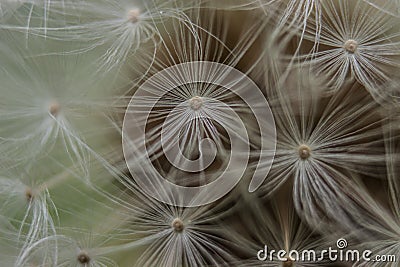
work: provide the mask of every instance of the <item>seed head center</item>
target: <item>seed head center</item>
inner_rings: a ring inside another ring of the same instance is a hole
[[[77,259],[81,264],[86,264],[90,262],[90,258],[88,254],[86,253],[88,252],[82,251],[78,254]]]
[[[294,261],[292,259],[288,258],[287,259],[287,260],[283,262],[282,263],[282,267],[293,267],[294,265]]]
[[[57,116],[59,113],[61,108],[60,104],[56,101],[52,101],[54,102],[51,102],[48,109],[50,114],[54,116]]]
[[[140,14],[140,10],[136,8],[135,9],[131,9],[128,13],[128,21],[132,23],[137,23],[139,20]]]
[[[191,108],[191,109],[195,110],[199,110],[202,106],[204,102],[202,97],[198,96],[196,96],[192,97],[189,101],[189,104]]]
[[[358,47],[358,42],[352,39],[347,40],[344,44],[344,48],[347,52],[351,53],[355,53]]]
[[[301,159],[305,160],[309,158],[311,154],[311,150],[309,146],[302,144],[304,145],[300,145],[298,149],[298,152]]]
[[[172,223],[171,225],[174,230],[174,231],[179,233],[183,231],[184,227],[184,225],[183,221],[179,218],[175,218]]]

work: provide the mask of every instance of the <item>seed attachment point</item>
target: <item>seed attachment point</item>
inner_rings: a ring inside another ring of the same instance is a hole
[[[77,258],[78,262],[82,264],[86,264],[90,262],[90,258],[87,252],[86,251],[82,251],[78,254]]]
[[[283,262],[282,263],[282,267],[292,267],[294,266],[294,262],[291,258],[287,258],[287,260]]]
[[[179,218],[175,218],[172,222],[171,225],[175,232],[179,233],[183,231],[184,227],[184,225],[183,221]]]
[[[139,20],[140,14],[140,10],[136,8],[135,9],[131,9],[128,13],[128,21],[132,23],[137,23]]]
[[[199,96],[195,96],[193,97],[189,100],[189,104],[192,110],[199,110],[203,105],[204,101],[202,97]]]
[[[344,48],[347,52],[351,53],[355,53],[358,47],[358,42],[352,39],[347,40],[344,44]]]
[[[61,108],[60,104],[56,101],[52,101],[54,102],[51,102],[48,109],[50,114],[53,116],[57,116],[59,113]]]
[[[311,155],[311,151],[310,147],[304,144],[302,145],[300,145],[298,149],[299,157],[304,160],[308,159]]]
[[[31,188],[27,188],[25,191],[25,195],[26,199],[28,202],[28,203],[32,202],[34,198],[34,194]]]

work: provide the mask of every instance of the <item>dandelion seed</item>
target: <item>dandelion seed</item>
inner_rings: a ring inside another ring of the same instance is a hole
[[[78,4],[73,1],[64,3],[58,7],[58,12],[66,13],[66,25],[61,27],[47,27],[46,37],[69,42],[74,41],[80,44],[78,49],[73,49],[68,53],[85,53],[92,50],[101,51],[103,53],[96,62],[98,63],[98,71],[104,73],[123,66],[129,62],[128,58],[132,57],[136,60],[135,65],[136,71],[139,64],[146,68],[154,61],[154,53],[161,41],[159,25],[161,29],[165,27],[165,20],[169,19],[184,20],[185,16],[182,11],[186,8],[178,2],[173,0],[163,1],[144,1],[142,0],[133,2],[128,0],[116,1],[103,0],[99,1],[90,0]],[[39,29],[32,28],[31,31],[38,32]]]
[[[2,204],[0,207],[0,214],[8,217],[17,222],[19,227],[17,236],[17,240],[19,240],[19,252],[15,260],[15,266],[22,266],[22,262],[27,260],[25,254],[38,240],[46,238],[50,235],[55,234],[55,221],[57,218],[57,211],[54,204],[51,199],[47,188],[38,186],[30,186],[24,183],[19,179],[12,179],[4,177],[0,177],[0,186],[1,184],[0,197]],[[52,250],[49,249],[49,254],[50,256]]]
[[[134,179],[143,179],[144,183],[152,188],[147,191],[162,202],[166,194],[175,194],[176,190],[166,189],[165,181],[173,181],[172,187],[182,186],[188,193],[176,195],[176,199],[170,195],[164,199],[180,201],[183,206],[196,205],[192,198],[210,203],[221,195],[218,190],[229,192],[244,174],[250,155],[249,150],[254,149],[261,144],[268,144],[273,151],[274,132],[272,115],[268,109],[268,104],[263,94],[245,74],[241,74],[234,68],[255,40],[265,22],[257,21],[258,28],[254,24],[232,48],[228,47],[211,32],[218,25],[218,21],[209,20],[195,10],[187,16],[200,25],[193,24],[189,27],[184,23],[175,20],[174,30],[181,33],[176,40],[170,32],[159,49],[159,58],[149,72],[149,79],[145,81],[131,98],[124,119],[123,140],[125,157]],[[253,191],[262,183],[266,172],[254,174],[254,178],[248,187]],[[230,182],[221,183],[214,187],[211,183],[225,180]],[[253,158],[262,163],[262,154]],[[199,192],[188,192],[200,188]],[[207,185],[212,191],[204,190]],[[149,156],[145,162],[143,155]],[[158,188],[164,188],[160,194]],[[202,198],[197,194],[204,194]],[[263,136],[260,141],[259,135]]]
[[[265,193],[270,196],[274,190],[293,180],[293,196],[296,209],[310,225],[318,225],[327,217],[333,221],[338,218],[338,213],[342,212],[340,217],[343,224],[352,223],[345,205],[356,205],[352,201],[352,181],[348,176],[348,172],[361,173],[378,178],[385,169],[384,162],[383,133],[384,127],[388,122],[386,118],[379,115],[380,106],[365,92],[361,91],[359,83],[351,85],[344,90],[331,96],[325,96],[323,92],[327,85],[323,77],[315,77],[304,69],[291,72],[290,79],[284,79],[273,86],[271,95],[277,95],[270,100],[276,121],[278,136],[277,149],[271,171],[262,187]]]
[[[125,243],[109,249],[115,251],[128,251],[132,253],[138,249],[144,251],[132,266],[169,266],[173,267],[186,266],[224,265],[236,258],[230,250],[232,243],[224,233],[222,228],[218,221],[233,211],[234,205],[227,205],[226,200],[210,206],[191,208],[185,208],[166,205],[144,195],[137,188],[132,186],[126,193],[116,193],[121,190],[116,187],[117,191],[110,195],[114,201],[120,203],[120,207],[114,212],[120,223],[116,228],[119,232],[116,236],[124,236]]]
[[[135,177],[147,177],[146,181],[154,179],[149,177],[155,177],[161,184],[164,178],[158,179],[164,171],[169,173],[168,179],[175,179],[180,183],[187,185],[182,178],[188,177],[193,185],[203,185],[209,182],[216,181],[218,176],[235,175],[235,179],[224,178],[230,181],[230,183],[224,183],[224,189],[213,186],[213,190],[231,190],[246,168],[249,155],[246,150],[254,144],[245,145],[248,138],[247,130],[245,124],[246,120],[239,115],[250,107],[225,88],[206,83],[195,83],[201,76],[215,76],[215,74],[197,73],[200,77],[188,77],[189,83],[177,90],[167,90],[163,87],[152,87],[153,81],[144,84],[141,91],[134,96],[130,104],[125,118],[124,141],[127,146],[138,146],[135,150],[125,150],[130,170]],[[153,84],[171,84],[167,77],[175,77],[185,73],[185,69],[210,69],[211,62],[193,62],[168,69],[157,75],[161,78]],[[202,193],[190,193],[184,194],[185,200],[184,206],[194,205],[190,198],[203,199],[196,194],[204,194],[203,202],[210,203],[210,199],[221,195],[203,190]],[[150,160],[165,165],[161,160],[165,156],[173,167],[172,169],[153,169],[150,162],[144,164],[141,149],[146,149]],[[259,127],[268,127],[269,122],[263,122],[263,119],[271,119],[267,110],[261,120],[256,122]],[[157,188],[163,188],[163,193],[171,193],[160,184],[148,191],[161,201],[156,192]],[[155,102],[158,112],[144,111],[144,108],[151,107]],[[240,89],[248,90],[252,85],[237,88],[237,93],[241,95]],[[204,91],[201,97],[191,97],[197,91]],[[154,127],[146,131],[146,123],[153,123]],[[256,103],[255,108],[269,107]],[[257,101],[263,101],[263,96],[259,94]],[[152,140],[146,148],[142,145]],[[142,114],[149,114],[149,119],[145,118]],[[159,182],[151,182],[149,186],[155,185]],[[177,73],[171,76],[168,72]],[[202,157],[195,157],[198,153]],[[184,171],[190,175],[183,175]],[[181,197],[176,194],[177,200]],[[249,131],[254,130],[249,127]],[[172,98],[176,99],[173,103]]]
[[[327,0],[321,2],[322,11],[321,16],[322,23],[320,36],[318,40],[318,50],[314,49],[309,54],[299,57],[313,65],[317,74],[328,76],[333,90],[340,90],[347,81],[354,78],[363,85],[377,101],[393,102],[393,96],[390,91],[385,88],[390,82],[400,64],[399,58],[400,52],[400,36],[397,30],[399,20],[388,13],[374,7],[362,0],[350,1]],[[304,39],[314,41],[316,28],[321,26],[310,22],[304,35]]]
[[[23,59],[17,55],[10,54],[6,49],[0,56],[7,64],[3,64],[0,74],[2,81],[0,107],[1,117],[0,140],[2,157],[12,159],[17,165],[32,161],[33,158],[42,158],[50,154],[65,165],[73,164],[82,170],[82,179],[88,179],[88,163],[90,155],[96,153],[89,146],[87,140],[99,140],[93,138],[100,130],[93,121],[100,121],[102,114],[106,117],[102,111],[106,101],[101,99],[106,97],[102,87],[95,85],[97,77],[89,72],[87,64],[83,64],[83,58],[74,56],[67,58],[62,56],[46,57],[33,57],[26,55],[27,59]],[[103,126],[104,133],[108,131],[107,126]],[[104,125],[109,124],[103,118]],[[17,44],[15,48],[20,48]]]
[[[50,265],[37,265],[42,266],[83,266],[87,267],[114,266],[118,266],[108,255],[115,252],[114,246],[116,241],[120,242],[121,237],[115,236],[118,231],[114,228],[121,223],[115,216],[110,216],[104,217],[104,213],[109,215],[115,213],[115,209],[109,207],[114,203],[106,201],[106,197],[83,182],[78,180],[74,186],[65,186],[65,182],[60,184],[62,190],[57,190],[53,182],[52,194],[57,206],[62,207],[60,210],[60,215],[64,220],[60,221],[56,228],[56,233],[51,234],[40,240],[38,240],[26,249],[22,256],[21,264],[32,257],[39,259],[48,257],[49,247],[55,250],[51,257],[55,262]],[[107,177],[104,173],[102,177]],[[101,220],[101,224],[97,223]]]
[[[72,266],[93,267],[106,266],[115,267],[119,266],[115,262],[104,255],[101,247],[88,247],[84,249],[80,246],[79,242],[84,240],[87,234],[87,233],[81,230],[78,232],[81,236],[76,239],[72,237],[64,235],[53,235],[38,241],[25,252],[25,260],[21,263],[27,263],[25,262],[34,256],[38,258],[42,255],[46,255],[47,251],[51,245],[56,245],[55,249],[57,250],[55,260],[51,266]],[[71,236],[74,235],[70,229]],[[108,253],[110,249],[106,249]]]

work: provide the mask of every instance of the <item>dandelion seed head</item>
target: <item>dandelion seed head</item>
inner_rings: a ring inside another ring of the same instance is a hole
[[[136,24],[139,20],[139,18],[141,13],[139,9],[138,8],[134,8],[130,10],[129,9],[128,16],[128,21],[134,24],[135,22]]]
[[[78,254],[77,259],[81,264],[86,264],[90,262],[90,258],[87,252],[86,251],[82,251]]]
[[[202,97],[198,96],[195,96],[193,97],[189,100],[189,104],[192,110],[198,110],[202,107],[204,102]]]
[[[299,146],[298,151],[299,155],[302,160],[304,160],[308,159],[311,155],[311,151],[310,147],[304,144],[303,144]]]
[[[171,225],[175,232],[179,233],[183,231],[184,227],[184,225],[183,221],[179,218],[175,218],[172,222]]]
[[[60,102],[54,101],[52,101],[49,105],[49,109],[48,107],[49,113],[53,116],[57,116],[59,114],[61,107],[59,103]]]
[[[358,42],[352,39],[347,40],[344,44],[344,48],[347,52],[352,54],[356,52],[358,47]]]

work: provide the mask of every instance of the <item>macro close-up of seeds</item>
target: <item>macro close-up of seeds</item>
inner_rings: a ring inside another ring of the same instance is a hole
[[[271,266],[400,267],[400,0],[0,0],[0,267],[146,267]]]

